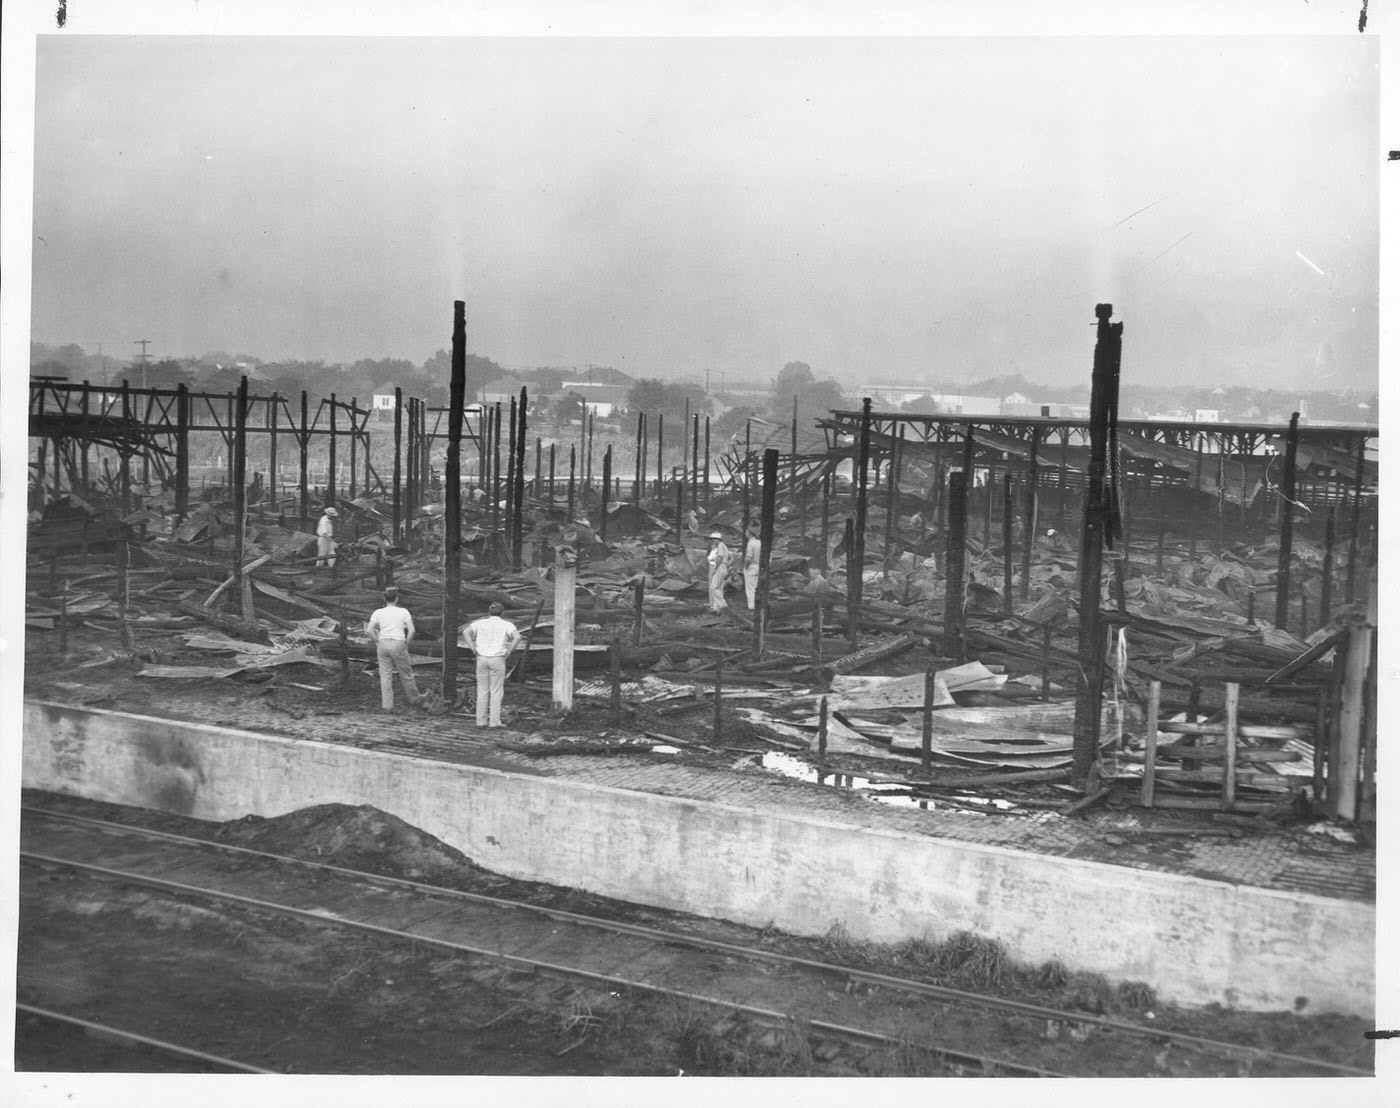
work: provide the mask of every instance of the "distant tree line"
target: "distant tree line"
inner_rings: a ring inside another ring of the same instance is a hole
[[[145,383],[166,390],[182,383],[196,391],[231,393],[246,373],[255,392],[296,397],[303,389],[313,396],[355,397],[365,406],[373,394],[398,388],[433,404],[447,404],[450,377],[450,352],[440,348],[420,364],[401,358],[360,359],[348,365],[300,360],[264,361],[249,354],[212,351],[196,357],[152,358],[144,368]],[[1308,391],[1237,386],[1143,385],[1125,381],[1120,387],[1120,416],[1127,418],[1201,410],[1219,411],[1221,420],[1281,422],[1301,406],[1309,419],[1362,423],[1379,422],[1379,399],[1376,390]],[[858,408],[861,397],[845,394],[837,379],[817,377],[808,363],[791,360],[778,371],[764,400],[755,404],[746,396],[717,395],[722,410],[712,425],[712,433],[728,435],[740,432],[748,418],[765,418],[786,425],[792,418],[795,396],[800,427],[833,410]],[[561,395],[564,382],[578,371],[554,366],[508,371],[487,357],[469,353],[466,358],[466,395],[470,403],[489,382],[510,376],[525,382],[535,416],[572,418],[580,399]],[[125,378],[139,387],[144,374],[139,359],[95,354],[76,344],[56,346],[31,341],[31,375],[65,377],[73,381],[116,384]],[[699,380],[671,382],[652,377],[632,381],[625,406],[628,413],[664,414],[668,426],[678,427],[686,411],[708,413],[706,390]],[[1035,403],[1088,405],[1089,385],[1051,386],[1036,384],[1017,374],[929,385],[929,396],[940,393],[1001,397],[1019,393]],[[929,398],[918,398],[902,406],[909,411],[930,412]]]

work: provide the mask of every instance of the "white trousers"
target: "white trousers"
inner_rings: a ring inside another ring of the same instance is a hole
[[[324,565],[333,567],[336,563],[336,542],[330,537],[319,536],[317,540],[317,557],[318,565]]]
[[[760,572],[760,567],[756,565],[743,569],[743,576],[748,610],[754,610],[756,602],[756,595]]]
[[[377,655],[380,680],[382,709],[391,709],[394,705],[394,676],[397,672],[403,684],[410,703],[415,704],[420,700],[420,696],[412,669],[407,642],[402,639],[380,639],[377,643]]]
[[[477,693],[476,698],[476,722],[478,726],[500,726],[507,658],[502,656],[488,657],[478,656],[476,660]]]
[[[717,565],[711,569],[709,581],[710,604],[712,611],[723,611],[728,609],[725,600],[725,588],[728,572],[728,567],[724,565]]]

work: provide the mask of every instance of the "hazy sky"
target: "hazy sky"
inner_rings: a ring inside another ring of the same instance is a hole
[[[1088,382],[1094,303],[1110,300],[1124,324],[1124,381],[1374,387],[1377,372],[1378,44],[1374,38],[1013,38],[415,39],[43,36],[37,42],[32,337],[130,357],[145,337],[155,357],[224,350],[271,358],[424,357],[449,344],[452,300],[466,300],[470,349],[507,365],[610,364],[636,374],[724,373],[728,381],[768,378],[791,359],[848,383],[968,379],[1010,371],[1047,383]]]

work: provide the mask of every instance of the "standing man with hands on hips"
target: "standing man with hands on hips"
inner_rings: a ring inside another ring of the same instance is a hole
[[[500,728],[506,665],[506,661],[519,639],[519,634],[514,624],[501,617],[504,610],[502,603],[495,602],[489,605],[488,616],[475,620],[462,629],[458,644],[470,647],[476,655],[477,692],[476,701],[476,726],[481,727]]]

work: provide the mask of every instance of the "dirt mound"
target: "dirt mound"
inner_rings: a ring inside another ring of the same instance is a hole
[[[327,804],[315,806],[274,818],[251,816],[222,825],[216,838],[225,843],[386,876],[448,885],[470,873],[484,872],[464,854],[382,810],[366,805]]]

